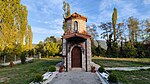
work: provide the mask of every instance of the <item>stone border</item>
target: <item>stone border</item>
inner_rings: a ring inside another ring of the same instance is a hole
[[[109,84],[109,82],[103,77],[102,76],[98,70],[99,67],[101,67],[97,64],[93,62],[91,62],[91,66],[95,66],[96,72],[96,74],[102,82],[102,84]]]
[[[96,71],[97,76],[98,76],[102,83],[103,84],[109,84],[109,82],[103,77],[102,76],[99,71]]]
[[[41,83],[44,84],[48,84],[51,83],[49,82],[53,80],[52,79],[56,77],[56,75],[60,72],[54,71],[56,72],[53,72],[52,76],[51,76],[45,81]]]
[[[53,80],[52,79],[60,72],[54,71],[56,72],[53,72],[52,76],[51,76],[46,80],[42,82],[40,82],[40,84],[48,84],[51,83],[49,82]],[[39,84],[39,83],[35,83],[32,81],[32,82],[28,84]]]

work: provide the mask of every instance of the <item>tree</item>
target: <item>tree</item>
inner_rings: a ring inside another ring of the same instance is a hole
[[[59,45],[58,44],[53,42],[50,42],[48,43],[44,46],[46,50],[50,56],[54,56],[59,53]]]
[[[94,24],[91,25],[86,27],[89,34],[91,35],[92,39],[97,40],[98,35],[99,36],[96,30],[97,28],[98,27]]]
[[[9,49],[8,53],[7,51],[6,53],[7,53],[13,56],[13,55],[17,55],[21,52],[25,51],[27,49],[31,49],[32,45],[32,33],[31,35],[32,31],[31,28],[28,23],[27,17],[28,13],[26,6],[25,6],[21,4],[20,5],[20,0],[0,0],[0,12],[1,10],[0,15],[0,49],[3,53],[5,49]],[[20,48],[20,50],[17,49]],[[11,60],[13,58],[12,56]],[[28,36],[28,40],[27,38]],[[28,47],[30,48],[27,48]],[[14,52],[11,52],[12,51]]]
[[[44,41],[46,43],[52,42],[56,43],[57,41],[55,37],[53,36],[49,36],[51,37],[47,37]]]
[[[42,53],[43,56],[44,53],[44,42],[40,41],[35,47],[35,48],[37,52],[36,55],[38,52]]]
[[[150,37],[150,20],[146,19],[148,20],[145,21],[146,31],[149,35]]]
[[[108,23],[102,23],[100,24],[102,25],[98,26],[103,32],[100,34],[101,38],[107,40],[105,41],[109,40],[109,35],[113,33],[112,30],[113,30],[112,23],[110,22],[106,22]]]
[[[114,8],[114,11],[112,15],[112,19],[113,29],[114,39],[114,43],[116,40],[116,29],[117,17],[117,10],[118,9]]]
[[[33,49],[32,48],[32,43],[33,35],[32,31],[31,26],[28,26],[28,30],[29,38],[29,50]]]
[[[106,55],[110,56],[111,57],[110,55],[112,54],[112,37],[113,31],[112,33],[113,27],[111,22],[106,22],[108,23],[100,23],[102,24],[98,27],[103,31],[100,35],[102,36],[100,37],[106,40],[107,48]]]
[[[64,31],[65,33],[67,30],[67,25],[65,21],[65,18],[69,16],[70,16],[70,7],[69,3],[68,3],[65,1],[63,1],[63,12],[64,10],[63,19],[64,17],[63,23],[63,27],[62,28]]]
[[[129,39],[132,43],[137,42],[137,38],[139,34],[138,35],[139,29],[139,23],[138,19],[133,17],[129,17],[128,21],[129,35]]]
[[[133,46],[135,45],[133,45],[129,42],[127,42],[123,47],[122,57],[127,58],[133,58],[137,56],[137,49]]]
[[[68,2],[67,5],[67,16],[70,16],[70,6]]]
[[[55,37],[54,36],[50,36],[50,42],[52,42],[56,43],[57,41]]]
[[[97,30],[97,26],[95,24],[91,24],[93,25],[87,26],[87,30],[88,32],[91,36],[91,43],[92,47],[91,45],[92,53],[92,54],[98,56],[103,55],[104,51],[104,48],[103,50],[98,40],[97,39],[99,36]],[[95,42],[97,42],[98,46],[94,46],[96,45]]]
[[[31,27],[29,24],[27,27],[25,38],[26,36],[25,41],[27,50],[31,50],[32,48],[32,40],[33,36],[32,32]]]
[[[148,20],[145,20],[145,27],[146,27],[144,31],[145,31],[144,34],[144,39],[145,37],[144,41],[147,42],[148,42],[148,41],[150,38],[150,20],[146,19]],[[149,42],[149,44],[150,44],[150,43]]]
[[[49,36],[51,37],[47,37],[44,41],[45,42],[40,41],[39,44],[38,43],[35,47],[35,50],[40,53],[41,53],[41,54],[43,57],[48,56],[46,57],[51,56],[60,55],[61,49],[61,40],[57,40],[54,36]]]

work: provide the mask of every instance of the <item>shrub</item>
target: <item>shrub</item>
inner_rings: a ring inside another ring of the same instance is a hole
[[[91,66],[91,72],[95,73],[96,72],[95,67],[96,66]]]
[[[100,67],[99,67],[98,71],[101,73],[105,71],[104,67],[102,66]]]
[[[36,74],[34,80],[34,82],[39,82],[43,80],[43,78],[42,74]]]
[[[127,44],[125,44],[127,45],[123,47],[123,52],[121,53],[125,56],[122,56],[126,58],[136,57],[137,55],[137,50],[134,46],[129,43]]]
[[[140,69],[140,71],[146,71],[146,69]]]
[[[22,65],[23,64],[27,63],[26,62],[26,58],[24,53],[22,53],[20,57]]]
[[[105,49],[103,49],[99,44],[98,47],[95,48],[95,55],[98,56],[102,56],[100,55],[105,56],[105,51],[106,53]]]
[[[56,67],[54,66],[49,66],[49,71],[52,72],[56,71]]]
[[[11,67],[15,66],[14,65],[13,61],[11,61],[9,65]]]
[[[64,66],[60,66],[59,71],[59,72],[63,72]]]
[[[117,83],[118,82],[118,78],[117,77],[114,73],[110,73],[110,75],[108,77],[108,81],[113,83]]]
[[[150,71],[150,68],[146,69],[149,71]]]
[[[110,57],[118,57],[119,55],[119,51],[118,44],[115,42],[113,42],[113,44],[111,48],[112,50],[111,49],[111,54],[112,56]]]

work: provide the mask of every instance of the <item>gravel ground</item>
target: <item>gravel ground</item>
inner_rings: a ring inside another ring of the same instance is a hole
[[[97,73],[85,72],[62,72],[64,73],[60,73],[48,84],[101,84],[101,81],[96,74]]]

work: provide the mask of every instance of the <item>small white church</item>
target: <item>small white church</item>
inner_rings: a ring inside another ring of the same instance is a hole
[[[71,71],[75,69],[79,69],[83,71],[87,71],[86,72],[91,70],[91,38],[90,40],[91,36],[87,33],[86,29],[86,25],[87,19],[86,17],[76,13],[73,13],[73,14],[65,18],[65,22],[67,23],[67,29],[63,36],[62,37],[62,55],[65,68],[66,72]]]

